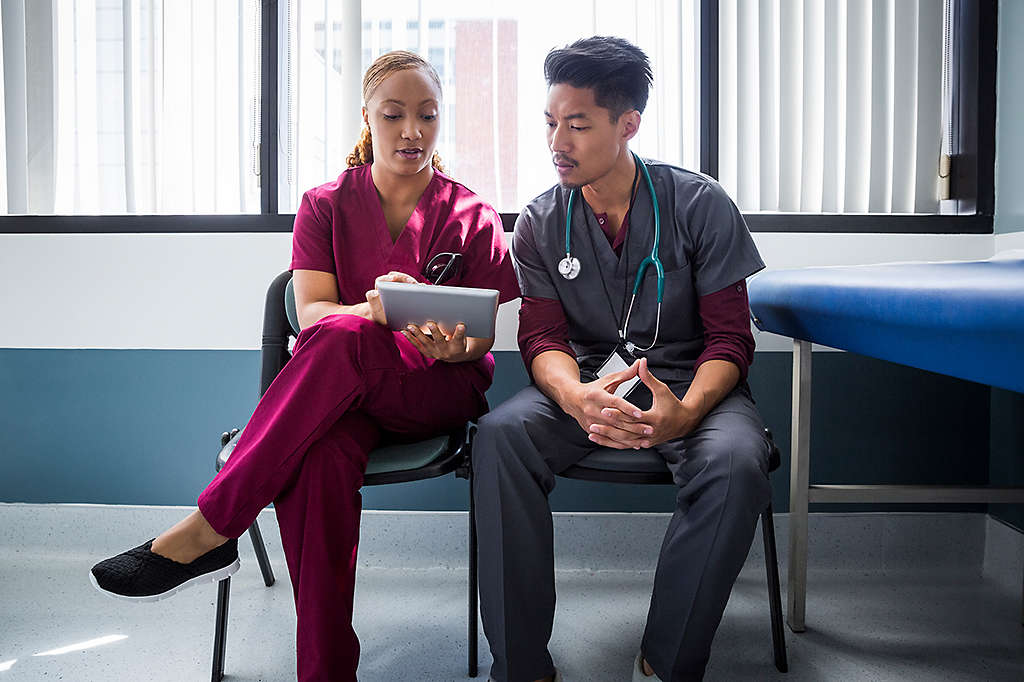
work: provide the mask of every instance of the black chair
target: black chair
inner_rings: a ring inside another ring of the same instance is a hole
[[[632,450],[624,451],[602,448],[585,457],[575,465],[559,473],[562,477],[592,481],[639,484],[674,484],[673,478],[663,459],[653,450]],[[788,666],[782,612],[779,575],[777,561],[776,546],[771,500],[761,515],[761,522],[768,584],[774,659],[775,666],[781,672],[788,672]],[[769,459],[769,473],[779,467],[782,458],[770,432],[766,427],[765,434],[771,444],[771,451]],[[472,585],[476,585],[476,567],[475,556],[471,556],[470,579]],[[476,623],[475,598],[471,604],[470,621]],[[475,649],[475,633],[471,631],[470,645]],[[471,541],[471,547],[475,551],[476,541],[474,536]],[[471,524],[471,533],[475,533],[475,524]]]
[[[458,477],[469,478],[469,451],[474,424],[469,423],[464,430],[413,443],[385,446],[371,451],[364,479],[364,486],[389,484],[434,478],[455,471]],[[289,338],[297,336],[299,328],[296,312],[290,272],[283,272],[274,279],[267,291],[261,351],[261,372],[260,395],[264,393],[290,357]],[[219,582],[212,670],[212,682],[219,682],[223,679],[228,609],[231,577]],[[265,584],[270,587],[275,581],[258,523],[254,520],[249,532]],[[468,629],[472,644],[470,654],[470,677],[476,674],[476,641],[477,637],[475,559],[471,567],[471,617]],[[221,435],[221,451],[217,454],[216,467],[218,471],[227,461],[242,431],[236,428]],[[472,499],[470,495],[470,538],[472,554],[475,557],[475,530],[473,526]]]

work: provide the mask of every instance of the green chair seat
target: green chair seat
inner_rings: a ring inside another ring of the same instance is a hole
[[[368,464],[365,472],[367,476],[417,469],[425,466],[433,462],[449,451],[449,436],[438,436],[427,440],[404,444],[389,445],[375,449],[370,454]]]
[[[375,449],[370,454],[365,475],[368,477],[418,469],[434,462],[449,452],[449,436],[443,435],[425,440],[411,443],[389,445]],[[217,469],[222,468],[232,452],[241,433],[241,429],[238,433],[232,435],[228,443],[223,446],[217,459]]]

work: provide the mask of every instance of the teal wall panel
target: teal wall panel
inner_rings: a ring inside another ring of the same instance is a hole
[[[975,383],[850,353],[814,353],[812,370],[811,483],[873,484],[986,484],[988,480],[989,422],[989,387]],[[758,353],[750,375],[750,384],[760,410],[784,456],[781,468],[773,475],[773,503],[779,511],[788,510],[792,361],[790,353]],[[811,505],[812,511],[905,510],[984,511],[984,505],[831,505]]]
[[[993,485],[1008,486],[1024,486],[1024,394],[993,388],[991,402],[991,447],[990,480]],[[1024,505],[1000,505],[992,504],[989,511],[996,517],[1024,531]]]
[[[212,475],[221,432],[235,424],[243,424],[255,404],[258,391],[258,351],[44,350],[0,349],[0,502],[71,502],[168,505],[192,504]]]
[[[256,403],[258,364],[257,351],[72,350],[0,349],[0,501],[191,505],[211,477],[220,432],[243,424]],[[988,387],[845,353],[815,353],[812,480],[820,482],[985,483],[988,479],[990,400]],[[759,407],[784,454],[782,468],[772,476],[776,510],[787,509],[791,358],[790,353],[759,352],[749,379]],[[551,507],[563,511],[670,511],[675,493],[671,486],[645,487],[562,480],[552,494]],[[466,509],[467,483],[451,476],[436,480],[364,489],[365,509]],[[517,352],[498,352],[495,382],[488,396],[492,406],[526,385],[527,377]]]

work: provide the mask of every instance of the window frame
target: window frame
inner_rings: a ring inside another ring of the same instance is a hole
[[[998,0],[952,0],[953,29],[952,122],[953,153],[952,201],[947,202],[953,213],[935,214],[830,214],[750,212],[743,215],[751,232],[930,234],[993,234]],[[260,213],[244,214],[0,215],[0,234],[149,233],[259,233],[292,231],[294,214],[278,213],[278,33],[280,16],[287,11],[287,1],[261,0],[261,51],[260,192]],[[718,171],[718,98],[719,0],[700,0],[701,29],[700,118],[700,171],[715,178]],[[518,213],[500,213],[505,230],[511,231]]]

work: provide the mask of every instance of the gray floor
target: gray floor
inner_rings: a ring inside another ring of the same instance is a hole
[[[812,518],[807,633],[787,635],[791,673],[780,675],[772,667],[768,609],[759,536],[735,588],[715,643],[707,680],[1024,680],[1024,629],[1021,625],[1021,570],[1024,548],[1021,535],[982,515],[816,515]],[[204,585],[157,604],[124,604],[101,595],[90,586],[85,573],[94,560],[149,537],[184,514],[180,508],[0,505],[0,680],[208,680],[216,587]],[[356,601],[356,628],[362,642],[360,680],[465,680],[465,514],[367,513],[364,518]],[[558,605],[551,651],[567,681],[626,681],[643,627],[652,575],[650,570],[666,517],[652,514],[557,515]],[[242,543],[243,566],[233,581],[227,660],[228,680],[285,680],[294,678],[294,610],[273,515],[262,517],[278,584],[264,588],[249,543]],[[785,555],[786,517],[778,515],[780,551]],[[481,637],[481,674],[485,680],[490,658]],[[106,637],[106,643],[84,648],[81,643]],[[73,650],[59,655],[47,651],[71,645]]]

